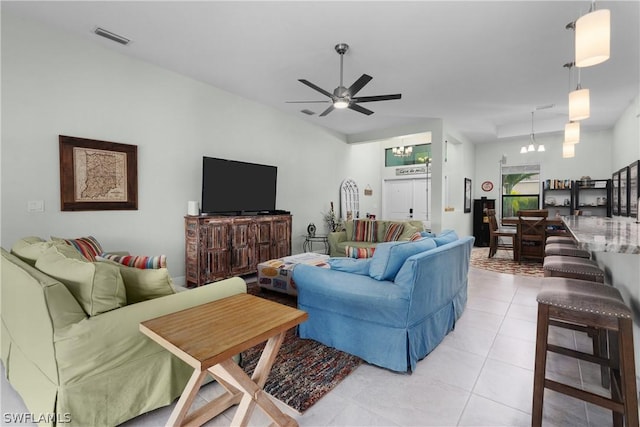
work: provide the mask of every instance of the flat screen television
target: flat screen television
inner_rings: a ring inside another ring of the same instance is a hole
[[[202,199],[201,210],[203,214],[225,214],[234,215],[267,213],[274,212],[276,207],[277,167],[266,165],[208,157],[204,156],[203,160],[202,177]]]

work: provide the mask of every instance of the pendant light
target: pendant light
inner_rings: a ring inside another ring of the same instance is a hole
[[[575,144],[571,143],[564,142],[562,148],[562,157],[565,158],[573,158],[575,155]]]
[[[575,144],[579,143],[580,133],[580,122],[569,121],[566,125],[565,123],[564,143],[568,143]]]
[[[571,143],[575,144],[579,143],[580,133],[580,122],[571,120],[565,124],[564,141],[566,143]],[[574,62],[568,62],[562,66],[569,69],[569,89],[571,92],[572,83],[571,79],[572,75],[572,71],[571,70],[574,65]]]
[[[569,117],[570,121],[577,121],[589,118],[590,116],[590,102],[589,89],[583,89],[580,80],[580,69],[578,69],[578,83],[576,88],[577,89],[569,93]]]
[[[535,152],[533,151],[544,152],[545,148],[543,144],[538,145],[538,146],[536,150],[536,143],[534,131],[534,111],[532,111],[531,114],[531,123],[532,123],[531,127],[530,142],[528,146],[523,146],[520,151],[521,155],[522,154],[529,152]]]
[[[576,67],[587,67],[599,64],[609,59],[610,55],[610,11],[607,9],[595,10],[595,2],[592,3],[589,13],[579,18],[575,23],[575,61]]]

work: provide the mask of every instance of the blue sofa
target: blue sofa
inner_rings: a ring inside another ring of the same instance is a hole
[[[467,280],[471,250],[475,239],[470,236],[459,238],[454,231],[448,230],[435,237],[426,237],[416,241],[380,243],[371,259],[330,258],[331,270],[302,264],[295,267],[293,277],[298,289],[298,307],[309,313],[309,320],[299,326],[300,337],[311,339],[360,357],[369,363],[400,372],[413,371],[417,363],[435,348],[454,327],[456,321],[461,315],[467,302]]]

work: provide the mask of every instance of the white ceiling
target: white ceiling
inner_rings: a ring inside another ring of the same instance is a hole
[[[256,2],[238,1],[140,1],[80,2],[38,1],[18,2],[2,1],[1,9],[58,27],[98,44],[175,71],[344,134],[350,135],[415,124],[426,118],[440,118],[475,143],[531,133],[531,110],[553,103],[555,107],[535,112],[535,134],[561,130],[567,120],[567,93],[577,82],[577,72],[572,74],[562,65],[573,60],[573,33],[564,26],[589,10],[590,1],[423,1],[411,2],[389,1],[260,1]],[[591,117],[581,123],[584,131],[610,128],[639,93],[640,69],[640,1],[599,1],[597,7],[612,10],[611,58],[603,64],[581,70],[582,86],[591,90]],[[365,72],[374,78],[357,96],[401,93],[403,99],[363,104],[376,113],[368,116],[349,110],[335,111],[325,117],[317,117],[328,104],[292,104],[285,101],[323,99],[322,95],[296,81],[302,77],[331,92],[339,84],[339,56],[333,47],[343,41],[351,46],[344,58],[344,83],[347,87]],[[125,47],[92,34],[97,25],[131,39],[132,43]],[[316,112],[315,117],[300,113],[304,107]]]

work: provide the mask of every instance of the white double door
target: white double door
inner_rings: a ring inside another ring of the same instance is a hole
[[[430,180],[426,178],[421,178],[417,179],[408,179],[384,180],[383,209],[383,218],[391,220],[403,220],[410,219],[426,221],[429,219],[429,204]]]

